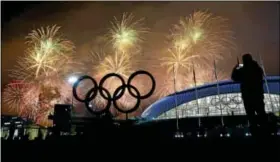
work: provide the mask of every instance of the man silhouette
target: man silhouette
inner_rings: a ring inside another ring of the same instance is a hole
[[[243,66],[242,64],[237,64],[234,68],[232,72],[232,76],[231,77],[233,81],[240,82],[241,86],[241,90],[242,96],[243,101],[247,116],[250,123],[251,131],[252,134],[256,133],[256,129],[258,124],[263,128],[266,124],[266,115],[264,101],[263,80],[263,71],[256,61],[254,61],[251,55],[252,54],[244,54],[242,58],[243,62]]]

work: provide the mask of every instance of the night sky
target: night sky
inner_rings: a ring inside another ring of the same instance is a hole
[[[64,34],[66,38],[74,42],[76,46],[76,55],[83,57],[97,36],[104,34],[110,26],[110,22],[114,16],[120,17],[123,12],[131,12],[138,18],[145,17],[145,24],[152,32],[145,36],[144,51],[153,54],[164,47],[163,41],[166,37],[172,24],[177,23],[180,18],[187,16],[196,10],[205,9],[214,14],[229,19],[230,25],[235,37],[235,42],[237,46],[236,50],[232,52],[233,56],[225,59],[224,62],[219,64],[220,67],[229,73],[236,62],[236,55],[249,52],[258,60],[258,52],[262,55],[266,69],[267,75],[279,75],[279,2],[34,2],[30,3],[22,2],[1,2],[2,22],[2,48],[1,52],[2,56],[2,87],[9,82],[8,71],[15,65],[17,57],[22,55],[25,48],[24,37],[33,29],[43,26],[56,24],[62,27],[60,31]]]

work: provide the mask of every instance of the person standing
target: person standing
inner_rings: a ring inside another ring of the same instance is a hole
[[[267,127],[266,126],[267,120],[267,116],[265,110],[264,98],[263,81],[263,71],[256,61],[254,61],[251,55],[252,54],[244,54],[242,58],[243,62],[243,64],[237,64],[233,69],[231,79],[232,77],[232,80],[240,83],[242,97],[245,109],[250,124],[251,134],[255,134],[259,125],[263,128]]]

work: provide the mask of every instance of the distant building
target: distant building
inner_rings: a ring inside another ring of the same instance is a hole
[[[21,138],[26,135],[27,135],[30,140],[34,139],[38,136],[38,132],[40,127],[36,125],[31,121],[27,119],[15,116],[2,115],[1,118],[1,138],[6,139],[11,135],[13,138],[13,139],[17,138]],[[10,134],[11,132],[11,127],[15,128],[14,129],[14,131],[12,135]]]

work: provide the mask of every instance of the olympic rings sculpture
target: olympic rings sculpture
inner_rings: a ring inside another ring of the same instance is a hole
[[[212,98],[210,102],[212,106],[216,107],[217,109],[222,110],[224,109],[224,107],[220,108],[219,105],[221,104],[231,109],[235,109],[239,106],[238,105],[242,104],[242,100],[240,96],[236,95],[232,97],[227,96],[226,98],[226,96],[222,97],[221,98],[217,97]],[[231,103],[234,103],[234,105],[231,105]]]
[[[140,104],[141,99],[145,99],[151,96],[155,90],[156,83],[154,78],[150,73],[146,71],[141,70],[133,73],[132,73],[128,79],[127,84],[125,82],[123,78],[118,74],[114,73],[110,73],[104,76],[100,81],[99,86],[97,83],[93,78],[87,75],[82,76],[77,80],[73,86],[73,96],[79,101],[84,103],[86,107],[89,112],[95,115],[100,115],[109,110],[113,102],[114,107],[119,111],[122,113],[129,113],[133,112],[137,110]],[[149,76],[152,82],[152,87],[150,91],[146,94],[145,95],[141,95],[137,88],[135,86],[131,85],[132,81],[137,75],[141,75],[142,74]],[[125,93],[125,89],[127,88],[128,89],[128,93],[133,97],[136,99],[136,103],[134,107],[130,109],[126,110],[121,109],[117,104],[117,102]],[[112,96],[111,95],[107,89],[103,87],[104,84],[106,80],[111,77],[115,77],[118,78],[121,82],[122,85],[117,88],[114,92]],[[80,98],[77,93],[77,88],[81,81],[86,80],[86,79],[90,80],[92,82],[93,86],[86,94],[84,99]],[[104,109],[98,111],[94,111],[90,106],[89,103],[93,100],[94,100],[98,93],[98,92],[103,99],[107,100],[107,104]],[[136,93],[136,94],[132,92],[133,89]]]

